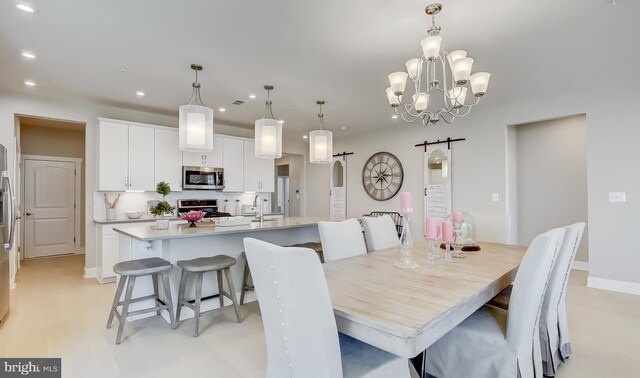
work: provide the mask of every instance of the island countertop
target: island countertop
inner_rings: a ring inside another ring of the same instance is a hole
[[[216,226],[210,222],[202,222],[197,224],[197,227],[189,227],[188,223],[173,224],[166,230],[157,230],[155,225],[141,225],[113,228],[114,231],[137,240],[144,241],[149,241],[171,239],[176,239],[211,236],[239,233],[256,232],[281,229],[307,227],[315,225],[320,221],[329,221],[329,217],[285,217],[266,220],[262,224],[257,221],[245,226]]]

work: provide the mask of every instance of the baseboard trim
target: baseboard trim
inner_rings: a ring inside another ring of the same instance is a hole
[[[572,269],[584,271],[589,271],[589,262],[581,261],[574,261],[572,267]]]
[[[606,290],[630,294],[636,295],[640,295],[640,283],[636,283],[624,281],[615,280],[593,277],[588,277],[587,283],[587,287]]]
[[[96,278],[96,268],[86,268],[85,266],[84,271],[84,277],[85,279],[92,278]]]

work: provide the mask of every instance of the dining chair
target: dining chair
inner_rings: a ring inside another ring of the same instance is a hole
[[[335,222],[322,221],[318,222],[318,228],[321,241],[324,258],[326,262],[337,260],[367,253],[360,223],[354,218],[343,221]]]
[[[527,378],[542,377],[542,366],[534,357],[535,347],[539,348],[537,334],[540,311],[550,274],[565,233],[564,229],[559,228],[545,232],[534,239],[525,253],[514,282],[511,303],[508,311],[496,307],[485,305],[450,331],[425,351],[425,369],[428,377],[436,377],[440,378],[455,377]]]
[[[536,358],[542,359],[543,373],[547,376],[555,376],[559,364],[567,359],[572,354],[565,304],[566,290],[572,265],[584,231],[585,223],[580,222],[565,227],[565,236],[550,277],[548,287],[543,302],[540,318],[539,334],[540,342],[540,353],[536,353]],[[513,287],[508,287],[489,303],[505,309],[508,308]]]
[[[309,248],[282,247],[252,238],[244,238],[245,250],[253,277],[263,323],[267,347],[267,377],[409,377],[408,360],[396,356],[342,334],[338,332],[324,272],[315,252]]]
[[[373,211],[368,214],[364,214],[361,218],[368,217],[380,217],[386,215],[390,216],[394,222],[396,229],[398,237],[402,236],[401,235],[402,229],[402,223],[403,217],[400,213],[396,212],[380,211]]]
[[[396,227],[392,219],[388,214],[380,217],[363,217],[362,221],[367,249],[371,252],[387,249],[400,246],[400,240],[397,234]]]

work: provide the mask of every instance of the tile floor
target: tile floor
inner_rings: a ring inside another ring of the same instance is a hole
[[[101,285],[92,279],[83,279],[84,256],[80,255],[28,261],[24,262],[18,276],[17,288],[12,292],[11,312],[7,321],[0,329],[0,357],[62,357],[64,377],[251,377],[263,377],[266,364],[266,353],[261,320],[256,302],[242,306],[243,324],[236,323],[233,309],[201,318],[201,336],[193,339],[190,321],[183,322],[174,332],[159,316],[127,324],[123,343],[119,347],[114,344],[117,323],[107,331],[105,324],[115,288],[114,284]],[[640,377],[640,297],[586,288],[586,272],[573,271],[567,298],[567,302],[574,354],[568,363],[561,367],[559,378],[576,377]]]

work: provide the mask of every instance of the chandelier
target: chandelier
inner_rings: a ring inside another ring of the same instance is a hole
[[[191,69],[195,71],[195,81],[192,85],[193,89],[191,98],[188,104],[179,107],[179,148],[183,151],[204,152],[213,151],[213,110],[203,105],[200,95],[200,84],[198,81],[198,72],[204,68],[200,65],[192,64]]]
[[[270,91],[275,88],[271,85],[265,85],[264,88],[267,92],[267,98],[265,112],[262,118],[255,121],[255,156],[259,158],[269,159],[280,158],[282,155],[282,126],[284,121],[276,119],[272,111],[272,102],[270,99]]]
[[[435,3],[427,6],[424,11],[432,18],[432,26],[428,30],[429,35],[421,41],[423,55],[419,58],[410,59],[405,64],[408,72],[395,72],[388,75],[390,86],[386,90],[389,103],[394,110],[406,122],[412,122],[420,119],[425,126],[430,122],[435,124],[441,119],[448,123],[452,123],[455,119],[466,116],[486,92],[491,74],[484,72],[471,73],[474,59],[467,56],[467,52],[463,50],[456,50],[449,53],[441,49],[442,38],[439,34],[442,28],[436,25],[435,17],[442,9],[442,4]],[[412,80],[414,93],[410,102],[402,102],[403,96],[407,97],[405,93],[407,78]],[[439,93],[443,96],[444,106],[437,109],[430,110],[429,106]],[[469,89],[468,84],[476,100],[468,101],[467,96]]]
[[[332,163],[333,159],[333,153],[332,132],[325,129],[322,110],[322,106],[326,103],[322,99],[316,102],[319,107],[318,119],[319,121],[320,129],[314,130],[309,133],[310,152],[309,154],[311,164],[325,164]]]

